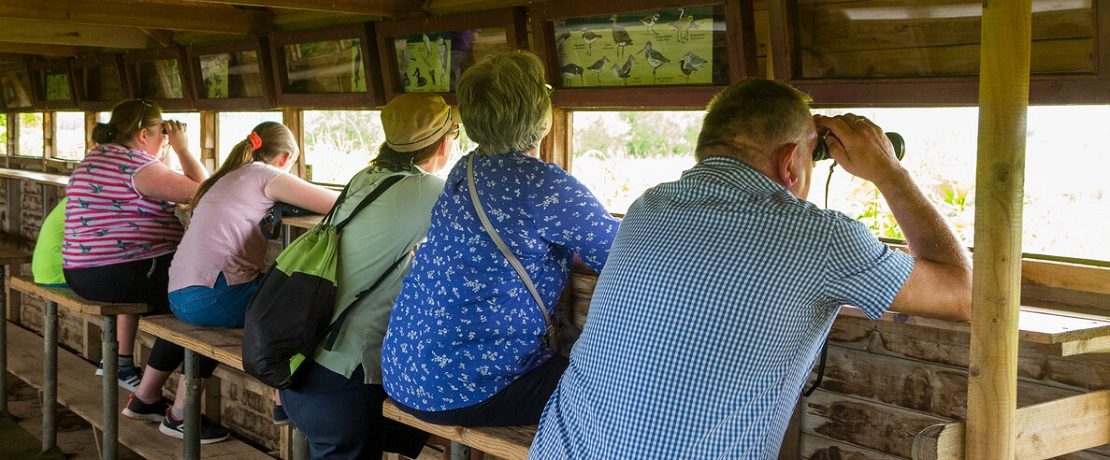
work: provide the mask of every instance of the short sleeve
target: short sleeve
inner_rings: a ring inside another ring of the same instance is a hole
[[[840,305],[850,305],[860,308],[870,319],[877,319],[889,308],[894,298],[901,289],[913,268],[914,260],[911,256],[891,248],[877,240],[863,224],[847,218],[833,220],[830,234],[827,264],[827,277],[826,294],[831,302]]]

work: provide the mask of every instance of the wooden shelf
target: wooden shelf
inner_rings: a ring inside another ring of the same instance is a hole
[[[290,227],[306,229],[310,229],[314,227],[322,221],[324,216],[322,215],[302,215],[304,216],[286,217],[282,217],[282,224]]]
[[[63,175],[7,168],[0,168],[0,178],[22,180],[28,180],[42,184],[60,186],[64,187],[68,185],[69,180],[69,176]]]

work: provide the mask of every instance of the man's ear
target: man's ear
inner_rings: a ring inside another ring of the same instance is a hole
[[[800,171],[798,171],[798,163],[795,156],[802,154],[802,149],[800,145],[796,143],[787,143],[776,149],[774,156],[774,162],[777,178],[779,183],[789,190],[792,190],[799,185],[802,180],[802,176]]]

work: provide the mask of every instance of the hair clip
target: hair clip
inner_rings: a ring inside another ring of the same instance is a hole
[[[251,145],[252,150],[258,150],[262,145],[262,140],[260,136],[259,136],[257,132],[252,131],[247,139]]]

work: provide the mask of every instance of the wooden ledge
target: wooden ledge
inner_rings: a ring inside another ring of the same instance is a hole
[[[0,241],[0,265],[15,265],[27,263],[31,262],[31,255],[22,249],[19,241],[13,240],[11,241]]]
[[[199,354],[216,360],[220,363],[243,371],[242,354],[243,329],[206,327],[191,324],[181,320],[171,314],[163,314],[144,317],[140,319],[139,330],[146,333],[181,346]]]
[[[47,173],[17,169],[5,168],[0,168],[0,178],[20,180],[27,180],[42,184],[60,186],[64,187],[68,185],[70,177],[65,175]]]
[[[529,449],[536,432],[536,426],[498,427],[469,427],[438,425],[424,422],[401,410],[390,400],[386,400],[383,404],[383,415],[388,418],[419,429],[431,434],[443,437],[505,460],[527,459]]]
[[[30,295],[37,296],[56,303],[60,307],[79,312],[96,315],[102,315],[137,314],[149,311],[149,306],[143,303],[114,303],[98,302],[87,300],[75,294],[69,288],[48,287],[37,284],[27,277],[18,275],[9,277],[8,284],[10,288]]]
[[[1110,389],[1093,392],[1018,409],[1015,415],[1015,459],[1046,459],[1110,443]],[[965,452],[965,421],[930,426],[917,435],[912,446],[913,460],[963,459]]]
[[[306,229],[310,229],[314,227],[322,221],[324,216],[313,214],[314,215],[309,215],[289,217],[282,217],[282,224],[291,227]]]
[[[1019,317],[1019,337],[1021,341],[1059,346],[1062,357],[1085,353],[1110,352],[1110,318],[1044,309],[1033,307],[1022,307]],[[962,332],[970,332],[970,323],[927,318],[888,311],[878,320]],[[868,319],[863,312],[855,308],[841,308],[839,316]]]

